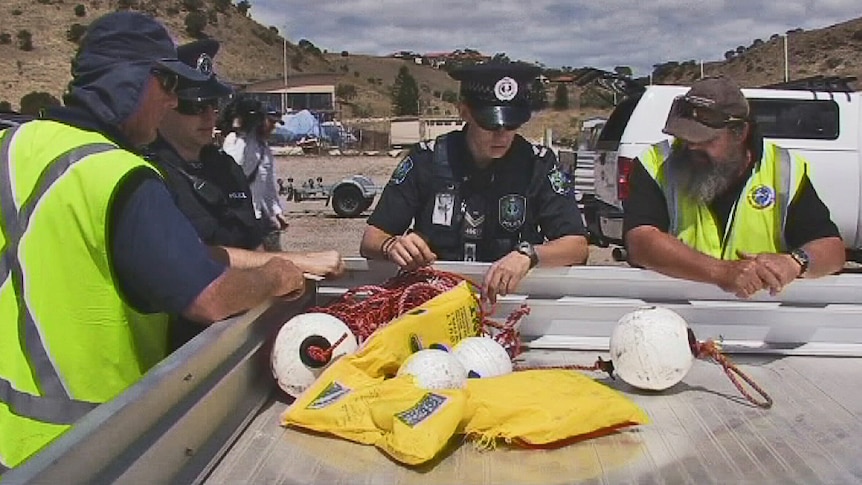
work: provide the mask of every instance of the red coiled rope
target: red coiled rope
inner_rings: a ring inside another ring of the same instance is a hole
[[[399,273],[382,284],[361,286],[347,291],[335,301],[324,307],[311,308],[307,312],[317,312],[329,314],[345,322],[360,342],[366,340],[376,330],[398,317],[432,299],[440,294],[453,288],[463,281],[470,281],[460,275],[431,268],[424,267],[412,271]],[[479,305],[480,319],[483,332],[489,334],[506,348],[512,357],[520,353],[520,338],[515,325],[529,312],[529,308],[524,304],[512,313],[504,324],[497,323],[489,318],[477,292],[482,289],[470,282],[475,289],[474,295]]]

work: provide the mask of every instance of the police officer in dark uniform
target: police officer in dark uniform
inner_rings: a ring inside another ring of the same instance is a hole
[[[242,169],[231,156],[212,143],[220,99],[230,96],[234,90],[220,82],[212,72],[213,58],[220,47],[217,41],[204,39],[177,47],[178,58],[185,63],[209,75],[209,79],[202,83],[181,83],[177,90],[178,103],[176,109],[166,115],[160,124],[158,138],[147,150],[148,158],[162,169],[167,184],[180,210],[188,217],[202,241],[209,246],[214,257],[235,268],[250,268],[264,265],[270,258],[279,257],[289,260],[304,272],[320,275],[337,275],[344,271],[340,255],[333,250],[316,253],[263,253],[262,245],[265,234],[254,213],[249,182]],[[176,349],[205,328],[178,317],[171,325],[171,346]]]
[[[461,82],[459,112],[466,123],[464,129],[415,146],[396,168],[368,222],[359,251],[364,257],[389,259],[405,269],[411,269],[441,260],[494,262],[484,279],[485,295],[493,302],[497,295],[511,293],[530,268],[539,265],[548,267],[584,264],[588,254],[586,231],[576,202],[571,178],[557,167],[555,154],[546,147],[531,144],[515,131],[531,117],[531,87],[540,70],[536,67],[521,63],[489,63],[457,69],[450,74]]]
[[[220,47],[217,41],[206,39],[179,46],[178,55],[183,62],[211,75],[209,80],[201,84],[180,86],[177,92],[179,106],[162,121],[157,140],[150,147],[152,158],[163,170],[166,181],[178,205],[190,220],[203,241],[210,246],[227,246],[253,250],[261,245],[263,238],[262,230],[254,215],[248,183],[241,169],[232,158],[211,142],[220,99],[232,95],[232,89],[218,80],[212,73],[212,60]]]

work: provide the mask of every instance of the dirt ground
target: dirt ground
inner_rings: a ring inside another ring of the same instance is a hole
[[[281,248],[290,251],[310,251],[330,249],[336,249],[346,257],[358,257],[360,240],[366,225],[366,219],[373,209],[376,203],[360,217],[349,219],[338,218],[330,207],[326,206],[324,201],[304,201],[299,203],[282,199],[282,205],[287,213],[291,225],[281,236]],[[360,174],[370,177],[377,186],[384,186],[401,157],[377,156],[328,156],[306,155],[277,157],[276,170],[279,177],[285,180],[292,177],[296,186],[305,180],[322,177],[324,185],[336,183],[343,177]],[[625,265],[625,263],[616,263],[611,256],[611,249],[591,246],[588,265]]]

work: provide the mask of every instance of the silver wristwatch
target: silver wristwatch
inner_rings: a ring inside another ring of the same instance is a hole
[[[516,251],[529,257],[530,261],[530,268],[535,267],[539,262],[537,253],[534,246],[530,242],[526,241],[521,241],[516,247]]]

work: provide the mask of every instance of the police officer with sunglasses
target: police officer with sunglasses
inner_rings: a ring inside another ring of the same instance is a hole
[[[176,92],[178,100],[177,107],[165,116],[160,125],[157,139],[149,148],[150,159],[164,171],[166,181],[178,207],[189,219],[203,242],[210,247],[213,256],[232,267],[247,268],[262,266],[272,257],[280,257],[289,261],[305,272],[322,276],[342,274],[343,265],[340,255],[334,251],[315,253],[263,253],[262,245],[265,234],[255,215],[248,181],[241,167],[226,153],[213,143],[213,134],[216,124],[220,100],[232,96],[233,90],[213,75],[213,60],[219,48],[219,42],[205,38],[177,47],[178,59],[209,77],[207,81],[198,83],[180,82]],[[204,329],[183,319],[176,319],[171,325],[171,344],[174,349],[179,347]]]
[[[555,155],[550,149],[530,143],[515,131],[532,117],[531,88],[541,69],[524,63],[488,63],[456,69],[450,75],[461,82],[459,112],[466,123],[463,129],[414,146],[394,171],[368,223],[361,244],[360,253],[367,258],[388,259],[407,270],[433,263],[437,260],[493,262],[484,279],[485,296],[491,301],[514,290],[530,269],[538,265],[545,267],[584,264],[589,254],[584,225],[574,195],[573,180],[557,168]]]
[[[799,277],[817,277],[840,271],[845,261],[844,245],[826,207],[809,179],[810,168],[804,159],[764,139],[757,129],[746,98],[736,83],[728,77],[710,77],[695,82],[687,93],[674,100],[663,131],[674,138],[654,145],[639,156],[629,176],[630,195],[624,202],[624,236],[630,262],[671,276],[713,284],[741,298],[748,298],[762,290],[775,294]]]

